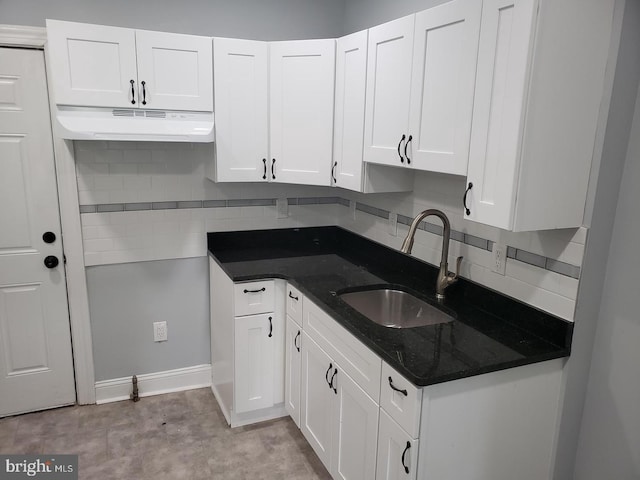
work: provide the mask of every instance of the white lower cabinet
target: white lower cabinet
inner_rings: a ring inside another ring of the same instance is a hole
[[[375,480],[408,480],[417,478],[418,440],[413,438],[403,429],[382,409],[380,409],[380,417],[378,437],[377,466]]]
[[[285,344],[285,407],[287,412],[300,429],[300,423],[301,376],[302,360],[301,346],[302,340],[302,330],[300,326],[287,315],[286,323]]]

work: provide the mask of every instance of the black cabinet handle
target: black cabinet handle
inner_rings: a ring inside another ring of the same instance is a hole
[[[263,163],[263,169],[264,167],[263,174],[263,180],[266,180],[267,178],[267,173],[266,158],[264,158],[262,159]]]
[[[337,183],[337,180],[335,176],[335,170],[337,166],[337,162],[338,161],[334,162],[332,170],[332,174],[333,182],[336,183]]]
[[[273,157],[272,162],[271,169],[272,179],[276,180],[275,171],[275,165],[276,159],[274,158]]]
[[[59,261],[57,257],[53,256],[46,256],[44,260],[44,264],[47,268],[52,269],[58,266],[59,265]]]
[[[135,82],[132,78],[130,81],[131,89],[131,93],[132,97],[131,104],[135,104],[136,103],[135,98],[135,93],[134,84]]]
[[[409,474],[409,467],[405,465],[405,456],[407,452],[411,447],[411,444],[408,440],[407,443],[402,455],[402,459],[401,460],[406,474]]]
[[[389,384],[392,390],[401,393],[405,396],[408,396],[408,393],[406,389],[399,389],[393,385],[392,379],[393,378],[389,376],[388,379]]]
[[[266,291],[266,289],[264,286],[263,288],[256,290],[249,290],[245,289],[242,291],[246,294],[247,293],[258,293]]]
[[[409,136],[405,144],[404,151],[404,155],[406,159],[408,164],[412,163],[411,162],[411,160],[407,152],[408,147],[412,140],[412,135],[409,135]]]
[[[56,239],[56,237],[55,233],[48,231],[44,233],[42,237],[43,241],[48,244],[54,243]]]
[[[330,380],[330,389],[331,387],[336,395],[337,393],[337,389],[335,385],[334,387],[334,380],[338,372],[337,367],[336,369],[335,367],[334,372]]]
[[[400,151],[401,149],[402,142],[405,141],[406,136],[403,134],[397,148],[397,152],[399,156],[401,163],[404,163],[404,159]]]
[[[328,376],[330,372],[333,367],[332,362],[331,364],[330,362],[329,367],[325,375],[325,379],[329,386],[330,387],[331,387],[331,383],[330,385]]]
[[[268,317],[269,321],[269,332],[268,337],[271,338],[272,336],[273,325],[272,322],[272,317]]]
[[[301,334],[301,332],[299,329],[296,336],[294,339],[294,345],[298,352],[300,352],[300,347],[297,342],[297,341]]]
[[[467,216],[469,216],[471,213],[470,209],[467,206],[467,195],[469,192],[473,187],[473,183],[471,182],[469,182],[463,198],[463,203],[465,210]]]
[[[147,104],[146,99],[146,90],[145,85],[146,87],[146,83],[145,81],[141,81],[143,97],[142,102],[143,105],[145,105]]]
[[[289,291],[289,298],[293,299],[297,301],[299,300],[299,297],[293,295],[291,291]]]

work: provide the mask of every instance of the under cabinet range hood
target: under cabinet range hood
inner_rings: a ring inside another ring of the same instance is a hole
[[[111,108],[74,107],[57,105],[56,110],[55,132],[57,136],[65,139],[78,140],[146,141],[179,142],[210,143],[214,141],[214,112],[194,112],[154,110]]]

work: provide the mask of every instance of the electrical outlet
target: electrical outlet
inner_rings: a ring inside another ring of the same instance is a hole
[[[354,200],[350,200],[349,208],[350,208],[351,217],[354,221],[356,218],[356,201]]]
[[[506,255],[507,249],[506,245],[502,244],[494,243],[493,250],[493,262],[491,267],[492,271],[501,275],[505,275],[506,271]]]
[[[162,321],[160,322],[154,322],[153,325],[154,338],[154,342],[158,342],[167,341],[167,321]]]
[[[390,212],[388,220],[388,233],[393,236],[397,236],[397,213],[393,212]]]
[[[288,202],[286,198],[278,198],[276,200],[277,218],[279,219],[288,217]]]

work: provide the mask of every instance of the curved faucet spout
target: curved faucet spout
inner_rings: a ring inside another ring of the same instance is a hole
[[[407,235],[402,245],[401,250],[403,253],[410,254],[412,250],[416,231],[420,223],[428,216],[436,216],[443,222],[443,241],[440,268],[438,275],[436,287],[436,296],[439,300],[444,298],[444,289],[457,281],[461,261],[463,257],[458,257],[457,262],[456,274],[450,274],[448,270],[448,255],[450,236],[450,223],[447,216],[442,211],[435,209],[427,209],[416,216],[412,222]]]

